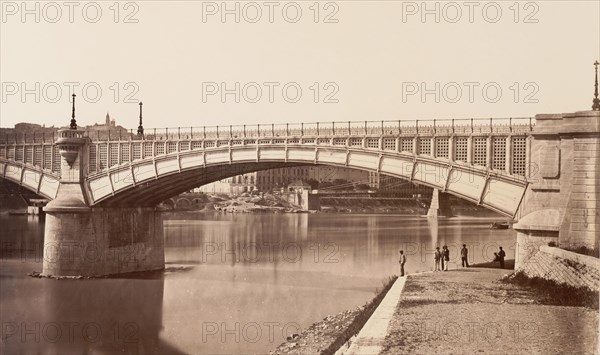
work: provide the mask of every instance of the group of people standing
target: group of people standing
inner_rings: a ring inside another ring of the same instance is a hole
[[[445,244],[440,251],[440,247],[436,247],[434,255],[434,271],[447,271],[450,260],[450,252],[448,247]],[[468,258],[468,248],[464,243],[460,251],[461,257],[462,267],[469,267]],[[494,262],[500,262],[500,267],[504,269],[504,259],[506,255],[502,247],[499,247],[499,253],[494,253],[495,257]],[[403,250],[399,251],[400,256],[399,260],[400,268],[400,276],[405,276],[404,266],[406,262],[406,256]]]
[[[450,252],[447,246],[443,245],[441,252],[439,247],[436,247],[436,250],[434,254],[434,271],[447,271],[450,259]]]

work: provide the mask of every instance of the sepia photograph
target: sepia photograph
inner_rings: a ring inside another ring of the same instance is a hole
[[[181,354],[357,355],[396,354],[598,354],[600,334],[600,0],[497,0],[493,1],[309,0],[94,0],[0,0],[0,354],[176,355]]]

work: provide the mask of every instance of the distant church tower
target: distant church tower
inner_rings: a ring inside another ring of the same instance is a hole
[[[110,127],[110,117],[108,112],[107,112],[105,120],[105,125],[108,127]]]

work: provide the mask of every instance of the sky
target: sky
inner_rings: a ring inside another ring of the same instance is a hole
[[[591,110],[594,87],[594,61],[600,58],[600,1],[474,1],[470,2],[406,1],[204,1],[143,1],[76,2],[1,1],[0,42],[0,80],[2,84],[0,127],[11,127],[20,122],[65,126],[71,118],[71,90],[76,94],[77,121],[81,126],[104,121],[107,112],[124,128],[137,128],[139,101],[143,101],[144,127],[149,128],[335,121],[396,120],[496,117],[529,117],[541,113],[557,113]]]

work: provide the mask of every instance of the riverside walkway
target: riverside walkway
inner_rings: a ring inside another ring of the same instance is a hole
[[[470,268],[439,272],[430,272],[411,275],[397,280],[373,315],[365,325],[350,348],[343,354],[474,354],[478,353],[493,354],[521,354],[598,353],[597,335],[598,331],[598,312],[587,308],[541,305],[533,291],[520,286],[504,283],[499,280],[510,270],[479,268]],[[390,313],[390,303],[395,305],[394,311]]]

